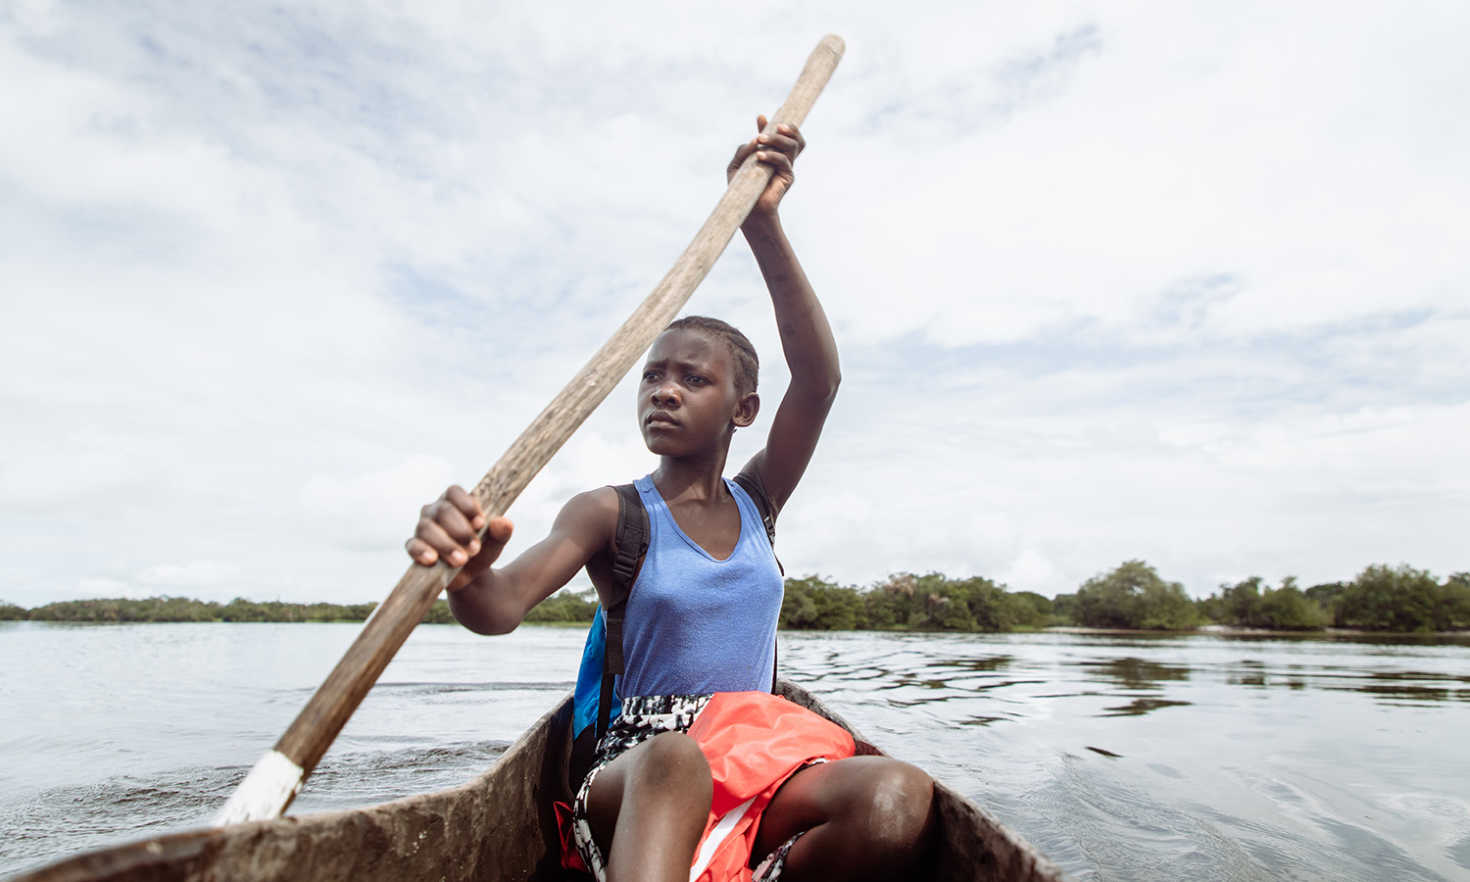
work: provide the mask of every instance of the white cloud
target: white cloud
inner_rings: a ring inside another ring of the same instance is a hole
[[[147,596],[146,591],[128,581],[103,577],[90,577],[79,580],[75,596],[80,599],[97,598],[130,597],[140,598]]]
[[[165,593],[178,593],[167,589],[183,589],[208,591],[227,585],[238,577],[239,568],[232,563],[208,560],[179,563],[163,563],[150,566],[138,574],[135,582],[147,589],[163,589]]]
[[[435,457],[414,456],[388,468],[363,474],[340,476],[312,474],[301,489],[300,502],[306,516],[333,524],[328,531],[338,536],[346,547],[361,548],[383,547],[403,538],[406,514],[454,480],[448,462]]]
[[[670,265],[720,193],[722,165],[757,113],[774,107],[820,33],[842,32],[850,52],[806,127],[811,144],[785,212],[787,226],[840,334],[846,384],[816,460],[780,531],[787,568],[866,584],[897,569],[975,572],[1052,594],[1126,558],[1145,557],[1198,593],[1247,573],[1341,579],[1376,559],[1463,570],[1464,452],[1470,283],[1461,257],[1470,132],[1458,7],[1237,4],[1227,8],[1030,3],[1025,9],[938,5],[920,15],[871,4],[747,4],[735,15],[682,4],[497,8],[455,3],[78,7],[27,0],[0,13],[0,109],[14,134],[0,142],[0,543],[0,595],[23,604],[190,578],[199,595],[376,600],[396,579],[417,508],[449,480],[471,485]],[[571,493],[646,471],[624,383],[517,503],[514,551],[535,539]],[[785,380],[774,326],[753,262],[738,239],[690,306],[746,327],[765,359],[763,422],[737,437],[732,465],[754,453]]]

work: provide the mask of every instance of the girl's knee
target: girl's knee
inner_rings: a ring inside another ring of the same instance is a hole
[[[652,738],[640,746],[635,776],[644,782],[694,795],[702,795],[706,804],[712,798],[713,785],[709,764],[697,742],[686,734],[678,732],[666,732]]]
[[[876,850],[897,857],[911,855],[921,848],[933,822],[934,782],[926,773],[914,766],[897,761],[891,761],[872,771],[865,783],[863,805],[868,842]]]

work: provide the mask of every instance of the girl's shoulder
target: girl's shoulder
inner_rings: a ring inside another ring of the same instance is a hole
[[[556,519],[554,531],[591,548],[600,550],[611,546],[619,517],[619,503],[618,494],[612,486],[603,486],[582,492],[572,497],[562,508]]]

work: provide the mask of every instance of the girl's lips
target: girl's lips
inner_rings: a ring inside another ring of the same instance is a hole
[[[678,421],[668,414],[660,412],[655,412],[646,418],[645,423],[650,426],[658,425],[673,426],[679,426]]]

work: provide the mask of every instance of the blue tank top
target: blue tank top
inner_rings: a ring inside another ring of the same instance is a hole
[[[620,696],[703,694],[728,691],[769,691],[772,684],[776,635],[784,583],[756,506],[739,484],[724,481],[740,512],[740,536],[731,555],[723,561],[716,559],[683,533],[649,476],[634,482],[650,518],[649,547],[627,602],[623,638],[625,670],[616,690]]]

